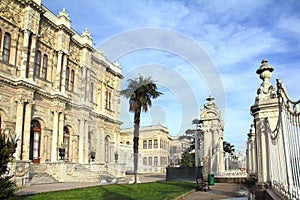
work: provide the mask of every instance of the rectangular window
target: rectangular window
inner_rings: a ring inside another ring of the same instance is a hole
[[[74,89],[74,70],[71,70],[70,77],[70,83],[69,87],[72,92]]]
[[[147,149],[147,140],[143,140],[143,149]]]
[[[41,52],[39,51],[36,52],[35,63],[35,68],[34,75],[39,76],[40,69],[41,65]]]
[[[148,165],[151,166],[152,166],[152,157],[149,157],[148,160]]]
[[[111,110],[111,93],[107,91],[106,90],[105,99],[105,103],[106,107],[105,108],[109,110]]]
[[[70,70],[68,66],[66,69],[66,73],[65,76],[66,74],[65,85],[66,90],[70,89],[69,88],[69,80],[70,76],[69,78],[70,74]]]
[[[90,101],[93,102],[93,97],[94,99],[93,95],[94,96],[93,92],[94,88],[93,82],[91,82],[90,87]]]
[[[148,140],[148,148],[151,149],[152,149],[152,140]]]
[[[2,55],[2,60],[6,62],[9,62],[10,50],[11,41],[11,37],[9,33],[5,33],[4,38],[3,48]]]
[[[158,164],[158,158],[156,157],[154,157],[154,165],[157,166]]]
[[[158,140],[156,138],[154,141],[154,148],[158,148]]]
[[[41,77],[42,79],[46,79],[47,69],[47,64],[48,58],[46,54],[45,53],[43,57],[42,68]]]
[[[143,157],[143,165],[146,166],[147,166],[147,157]]]

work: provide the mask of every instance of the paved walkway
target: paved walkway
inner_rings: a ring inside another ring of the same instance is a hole
[[[211,190],[206,192],[202,191],[192,191],[185,195],[181,196],[178,200],[207,200],[228,199],[243,199],[237,197],[247,196],[247,189],[242,186],[243,185],[235,184],[217,183],[213,186],[210,186]],[[39,193],[52,191],[65,190],[77,188],[88,187],[99,185],[102,185],[99,183],[52,183],[54,184],[49,184],[35,185],[27,186],[19,190],[14,194],[19,195],[25,195]],[[165,180],[165,175],[159,174],[151,174],[149,175],[139,175],[140,180],[142,183],[149,182],[161,181]],[[133,176],[127,176],[125,180],[127,183],[131,180]],[[249,198],[244,198],[245,200]]]
[[[243,185],[230,183],[215,183],[215,185],[211,186],[210,185],[210,190],[206,192],[202,191],[197,191],[189,193],[187,196],[183,196],[183,197],[178,199],[183,200],[209,200],[228,199],[243,199],[248,200],[248,190]]]

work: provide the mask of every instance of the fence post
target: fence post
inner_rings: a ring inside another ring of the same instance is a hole
[[[263,59],[260,66],[256,72],[260,77],[263,81],[260,86],[257,90],[257,96],[254,104],[251,108],[251,114],[254,118],[254,131],[255,129],[254,137],[256,147],[255,155],[257,156],[257,164],[255,170],[257,177],[258,185],[261,185],[262,189],[266,188],[270,180],[269,169],[269,152],[268,129],[264,123],[265,119],[268,117],[270,124],[271,128],[275,128],[277,122],[279,106],[278,104],[278,100],[274,92],[275,88],[270,82],[269,80],[272,75],[273,67],[269,65],[267,60]],[[251,141],[252,144],[254,141]]]

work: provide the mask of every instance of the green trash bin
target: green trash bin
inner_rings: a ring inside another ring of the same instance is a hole
[[[208,174],[208,184],[210,185],[214,185],[215,180],[214,179],[214,174]]]

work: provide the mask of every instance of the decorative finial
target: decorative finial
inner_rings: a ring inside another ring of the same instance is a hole
[[[206,100],[209,102],[213,102],[215,98],[213,98],[210,94],[209,96]]]
[[[60,10],[59,14],[58,12],[58,17],[64,17],[69,20],[70,20],[69,15],[66,11],[66,10],[64,7],[61,12]]]
[[[88,36],[86,37],[91,38],[91,36],[87,28],[85,28],[83,32],[82,31],[81,36]]]
[[[260,75],[260,77],[264,82],[268,82],[269,79],[272,75],[273,70],[274,72],[274,67],[270,66],[267,60],[266,59],[262,59],[260,67],[257,69],[256,73]]]

